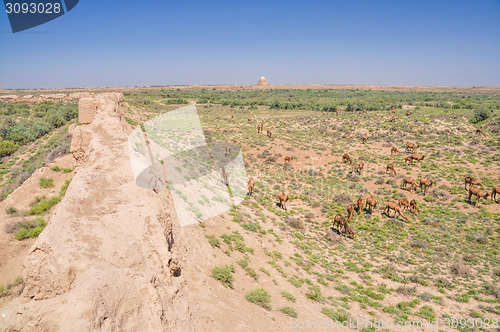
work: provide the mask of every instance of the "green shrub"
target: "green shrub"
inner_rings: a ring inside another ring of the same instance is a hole
[[[229,288],[233,288],[233,284],[234,278],[233,274],[235,271],[235,267],[232,265],[224,265],[222,266],[217,266],[212,269],[212,277],[217,280],[221,282],[223,286]]]
[[[296,299],[293,294],[290,293],[285,291],[282,291],[281,294],[283,297],[289,301],[294,302],[296,302]]]
[[[242,259],[235,262],[239,265],[240,265],[243,269],[247,267],[248,265],[248,260],[246,259]]]
[[[66,180],[64,184],[61,186],[59,194],[62,198],[66,193],[67,189],[69,185],[72,180],[73,179],[70,179]]]
[[[0,158],[5,157],[3,156],[8,156],[15,152],[19,146],[14,142],[6,140],[1,140],[0,138]]]
[[[62,169],[63,173],[67,174],[65,173],[69,173],[73,171],[73,169],[69,168],[64,168]]]
[[[258,282],[259,276],[255,271],[255,270],[249,267],[245,267],[244,269],[247,275],[251,277],[255,282]]]
[[[279,310],[286,315],[297,319],[298,315],[294,308],[286,306],[279,309]]]
[[[269,310],[272,309],[271,301],[271,297],[269,293],[264,289],[260,288],[256,288],[256,289],[248,291],[245,296],[245,297],[248,301],[260,306],[264,308]]]
[[[49,211],[51,207],[52,207],[61,201],[61,197],[59,196],[54,196],[47,200],[44,200],[31,206],[29,213],[29,215],[40,215],[45,213]]]
[[[16,239],[20,241],[27,238],[34,238],[38,237],[41,232],[42,232],[46,225],[45,220],[41,217],[39,217],[34,220],[22,222],[19,222],[18,225],[20,228],[14,235]]]
[[[53,179],[51,178],[40,178],[39,183],[40,187],[45,188],[49,188],[54,187]]]
[[[11,206],[7,207],[5,210],[6,214],[12,215],[13,214],[17,213],[17,209],[15,207]]]
[[[53,171],[59,171],[62,169],[60,167],[56,165],[56,166],[51,167],[50,169]]]
[[[471,123],[475,124],[483,121],[487,119],[491,116],[491,111],[484,107],[482,107],[480,108],[475,110],[473,115],[471,119],[470,120]]]

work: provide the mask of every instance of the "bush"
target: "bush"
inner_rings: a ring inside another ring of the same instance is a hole
[[[33,205],[32,206],[29,212],[29,215],[39,215],[45,213],[49,211],[51,207],[55,205],[61,201],[61,197],[59,196],[54,196],[47,200],[40,201],[40,202]]]
[[[71,168],[64,168],[62,169],[63,173],[69,173],[73,171]]]
[[[491,111],[484,107],[482,107],[480,108],[475,110],[473,115],[471,119],[470,120],[471,123],[475,124],[483,121],[487,119],[491,116]]]
[[[8,156],[15,152],[19,146],[14,142],[6,140],[1,140],[0,138],[0,158],[5,157],[3,156]]]
[[[265,289],[259,288],[246,292],[245,297],[248,301],[258,305],[264,308],[269,310],[272,309],[271,300],[271,296]]]
[[[233,288],[233,286],[234,276],[232,275],[235,271],[235,267],[232,265],[224,265],[222,266],[217,266],[212,269],[212,277],[217,280],[221,282],[223,286],[229,288]]]
[[[451,271],[452,273],[461,277],[465,277],[470,276],[474,273],[473,272],[471,268],[461,263],[454,263],[451,267]]]
[[[294,308],[286,306],[279,309],[279,310],[286,315],[297,319],[298,315]]]
[[[60,167],[56,165],[56,166],[51,167],[50,169],[53,171],[59,171],[62,169]]]
[[[43,218],[39,217],[34,220],[31,221],[21,222],[18,223],[18,227],[20,228],[14,235],[16,239],[20,241],[21,240],[28,238],[34,238],[38,237],[41,232],[42,232],[46,225],[45,221]]]
[[[11,215],[16,213],[17,211],[17,209],[15,207],[11,206],[9,206],[9,207],[5,209],[6,214],[7,214]]]
[[[68,179],[70,180],[66,180],[64,184],[61,186],[59,194],[62,198],[66,193],[67,189],[69,186],[69,185],[72,180],[73,179]]]
[[[40,178],[39,183],[40,187],[45,188],[55,187],[54,186],[53,179],[51,178]]]
[[[296,302],[296,299],[294,295],[288,292],[284,291],[282,291],[281,294],[283,297],[289,301],[294,302]]]

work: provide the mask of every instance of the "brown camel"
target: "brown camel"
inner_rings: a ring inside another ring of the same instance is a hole
[[[424,197],[426,194],[427,189],[431,187],[434,183],[435,182],[426,178],[421,178],[420,181],[420,187],[423,191]]]
[[[234,119],[234,115],[231,115],[231,119]]]
[[[465,188],[467,191],[467,184],[469,184],[469,187],[475,185],[482,187],[483,185],[480,180],[478,181],[476,181],[474,177],[468,176],[466,176],[465,179]]]
[[[409,156],[405,158],[405,164],[407,163],[411,166],[413,162],[413,159]]]
[[[221,181],[226,184],[227,187],[228,185],[228,175],[231,173],[227,171],[223,168],[221,170]]]
[[[469,196],[469,200],[472,205],[471,196],[476,196],[476,205],[477,207],[480,198],[484,198],[485,199],[491,194],[487,193],[483,193],[481,189],[479,188],[470,186],[468,192]]]
[[[230,145],[226,145],[225,148],[225,157],[229,156],[231,152],[231,147]]]
[[[362,142],[365,143],[366,143],[366,141],[372,136],[366,135],[365,134],[362,138]]]
[[[392,112],[394,114],[397,112],[393,109]]]
[[[261,119],[261,127],[263,130],[264,123],[263,119]]]
[[[355,205],[357,210],[358,215],[359,215],[363,207],[363,201],[362,197],[359,197],[359,198],[356,203]]]
[[[416,182],[413,178],[409,177],[405,177],[407,178],[404,178],[401,186],[406,189],[406,188],[409,183],[410,187],[409,191],[411,192],[412,188],[415,188],[416,191],[417,184]]]
[[[366,200],[365,208],[369,208],[370,213],[372,213],[373,209],[376,208],[377,202],[377,201],[374,197],[370,195]]]
[[[293,161],[294,157],[287,157],[289,156],[285,157],[285,164],[286,162],[290,163],[292,159]]]
[[[363,171],[364,164],[361,160],[358,164],[353,164],[352,167],[352,173],[356,173],[355,172],[359,174],[360,176],[361,174],[362,169]]]
[[[347,207],[348,220],[349,222],[352,217],[354,212],[354,206],[351,204],[350,203]]]
[[[342,161],[345,162],[349,162],[349,164],[352,164],[352,160],[351,159],[347,153],[345,153],[342,157]]]
[[[262,130],[262,128],[260,124],[258,124],[257,127],[257,133],[260,133]]]
[[[390,170],[392,170],[395,176],[396,174],[396,172],[394,167],[393,164],[388,164],[386,168],[386,172]]]
[[[396,213],[403,217],[405,220],[408,219],[404,214],[397,202],[391,201],[390,202],[389,201],[384,209],[384,211],[390,218],[390,213],[389,215],[390,210],[394,210],[395,214],[394,217],[396,217]]]
[[[424,160],[425,156],[425,154],[421,155],[417,153],[414,153],[409,157],[413,160],[420,161]]]
[[[496,195],[497,193],[500,194],[500,184],[495,186],[494,186],[491,193],[491,199],[495,201],[496,203]]]
[[[280,191],[278,195],[278,197],[280,201],[280,205],[284,210],[288,210],[286,209],[286,205],[285,203],[289,200],[289,196],[285,194],[285,192],[284,191]]]
[[[420,211],[419,211],[417,203],[415,199],[413,199],[410,201],[410,205],[413,209],[413,210],[418,212],[419,215],[420,213]]]
[[[340,231],[343,226],[344,230],[343,231],[344,235],[347,234],[353,238],[354,238],[355,234],[350,228],[348,225],[348,221],[346,221],[344,217],[340,214],[336,214],[334,218],[333,225],[338,227],[339,231]]]
[[[253,123],[253,121],[249,116],[248,119],[248,123]]]
[[[253,195],[253,190],[256,182],[255,181],[253,178],[250,178],[248,182],[247,187],[248,194]]]
[[[390,122],[395,122],[396,121],[396,117],[394,115],[390,120]]]
[[[354,137],[354,133],[352,133],[346,138],[351,139]]]
[[[486,136],[482,129],[481,128],[477,128],[476,132],[474,133],[477,135],[482,134],[485,138]]]
[[[274,139],[274,136],[272,131],[271,130],[267,130],[267,136]]]
[[[391,157],[392,155],[396,155],[401,152],[395,147],[394,147],[392,148],[391,149]]]
[[[407,112],[407,116],[410,116],[412,113],[411,112]]]
[[[411,208],[409,201],[405,198],[401,198],[399,201],[399,205],[402,209],[403,211],[408,210],[412,209]]]
[[[413,153],[418,147],[419,149],[419,144],[415,145],[417,144],[411,143],[407,143],[406,148],[407,153],[410,150],[412,150]]]

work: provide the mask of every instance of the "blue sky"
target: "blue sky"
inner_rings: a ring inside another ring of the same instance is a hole
[[[6,12],[0,13],[0,88],[42,88],[213,84],[255,84],[262,75],[272,84],[370,84],[393,85],[500,85],[500,0],[406,1],[333,1],[233,1],[173,1],[81,0],[73,10],[57,19],[26,31],[12,34]]]

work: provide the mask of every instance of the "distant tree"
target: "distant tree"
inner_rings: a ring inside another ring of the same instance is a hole
[[[487,119],[491,116],[491,111],[485,107],[484,106],[475,110],[473,116],[470,121],[470,122],[475,124],[483,121]]]
[[[355,109],[354,105],[350,102],[347,104],[346,111],[350,111],[349,112],[354,110]]]

